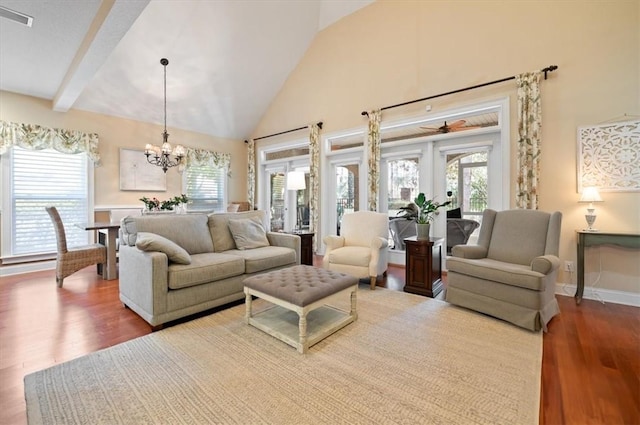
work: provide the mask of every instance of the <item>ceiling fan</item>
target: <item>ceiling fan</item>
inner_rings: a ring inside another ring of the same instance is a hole
[[[445,134],[451,132],[462,131],[471,129],[480,128],[480,126],[469,126],[465,127],[466,120],[462,120],[453,121],[450,125],[445,121],[443,126],[437,127],[419,127],[422,129],[434,132],[439,133]]]

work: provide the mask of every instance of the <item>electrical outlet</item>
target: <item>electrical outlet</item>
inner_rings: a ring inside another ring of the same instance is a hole
[[[564,264],[564,271],[569,272],[573,272],[574,270],[574,265],[573,261],[565,261]]]

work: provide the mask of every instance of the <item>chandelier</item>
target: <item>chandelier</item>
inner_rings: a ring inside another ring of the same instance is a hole
[[[163,58],[159,61],[164,68],[164,123],[163,142],[161,146],[146,144],[144,153],[149,163],[161,167],[166,174],[168,168],[179,165],[182,159],[185,155],[185,150],[183,146],[177,144],[173,151],[168,139],[168,135],[166,127],[166,68],[169,62],[166,58]],[[175,158],[174,159],[170,158],[172,154]]]

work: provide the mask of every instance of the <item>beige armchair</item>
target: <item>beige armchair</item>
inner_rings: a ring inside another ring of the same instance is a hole
[[[387,214],[367,211],[360,211],[342,215],[341,236],[326,236],[323,240],[326,246],[326,250],[323,260],[323,268],[351,275],[360,278],[370,278],[371,289],[375,289],[377,276],[386,274],[388,262],[388,230],[389,220]]]
[[[458,245],[453,247],[451,256],[447,258],[448,277],[445,300],[453,304],[481,312],[533,331],[546,330],[547,323],[560,312],[555,295],[556,279],[560,263],[558,256],[561,222],[562,216],[560,212],[548,213],[535,210],[518,210],[496,211],[488,209],[484,211],[477,245]]]

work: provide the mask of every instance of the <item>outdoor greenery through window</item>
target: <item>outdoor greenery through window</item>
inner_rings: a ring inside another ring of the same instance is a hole
[[[345,213],[348,213],[358,211],[358,205],[357,200],[359,195],[358,191],[359,177],[359,164],[350,164],[336,167],[336,184],[337,196],[336,200],[337,216],[337,227],[336,231],[339,236],[340,232],[340,225],[342,217]]]
[[[285,175],[281,172],[275,172],[270,174],[271,199],[270,206],[271,209],[270,214],[271,226],[270,230],[275,232],[284,230],[284,225],[285,203],[284,199],[285,181]]]
[[[451,193],[447,200],[451,200],[450,209],[461,207],[463,216],[471,216],[467,218],[473,218],[473,216],[480,216],[487,206],[488,193],[487,188],[488,177],[487,170],[487,151],[468,154],[462,154],[450,155],[448,158],[447,177],[447,191]]]
[[[418,158],[411,158],[409,159],[399,159],[387,161],[388,173],[388,215],[391,217],[396,217],[401,208],[406,206],[413,201],[419,192],[418,188],[419,180],[419,165]]]
[[[204,166],[190,166],[186,168],[184,172],[186,181],[186,194],[189,200],[187,207],[189,211],[201,211],[206,212],[226,210],[226,167],[213,167],[206,165]]]
[[[88,169],[88,160],[86,154],[66,154],[51,150],[29,150],[14,146],[8,156],[9,180],[5,185],[9,190],[8,204],[3,204],[3,211],[7,211],[2,220],[12,220],[3,227],[10,230],[10,252],[2,255],[15,256],[57,251],[54,227],[44,207],[53,206],[57,208],[65,227],[67,245],[71,247],[87,244],[89,233],[73,225],[87,221],[89,204]]]

